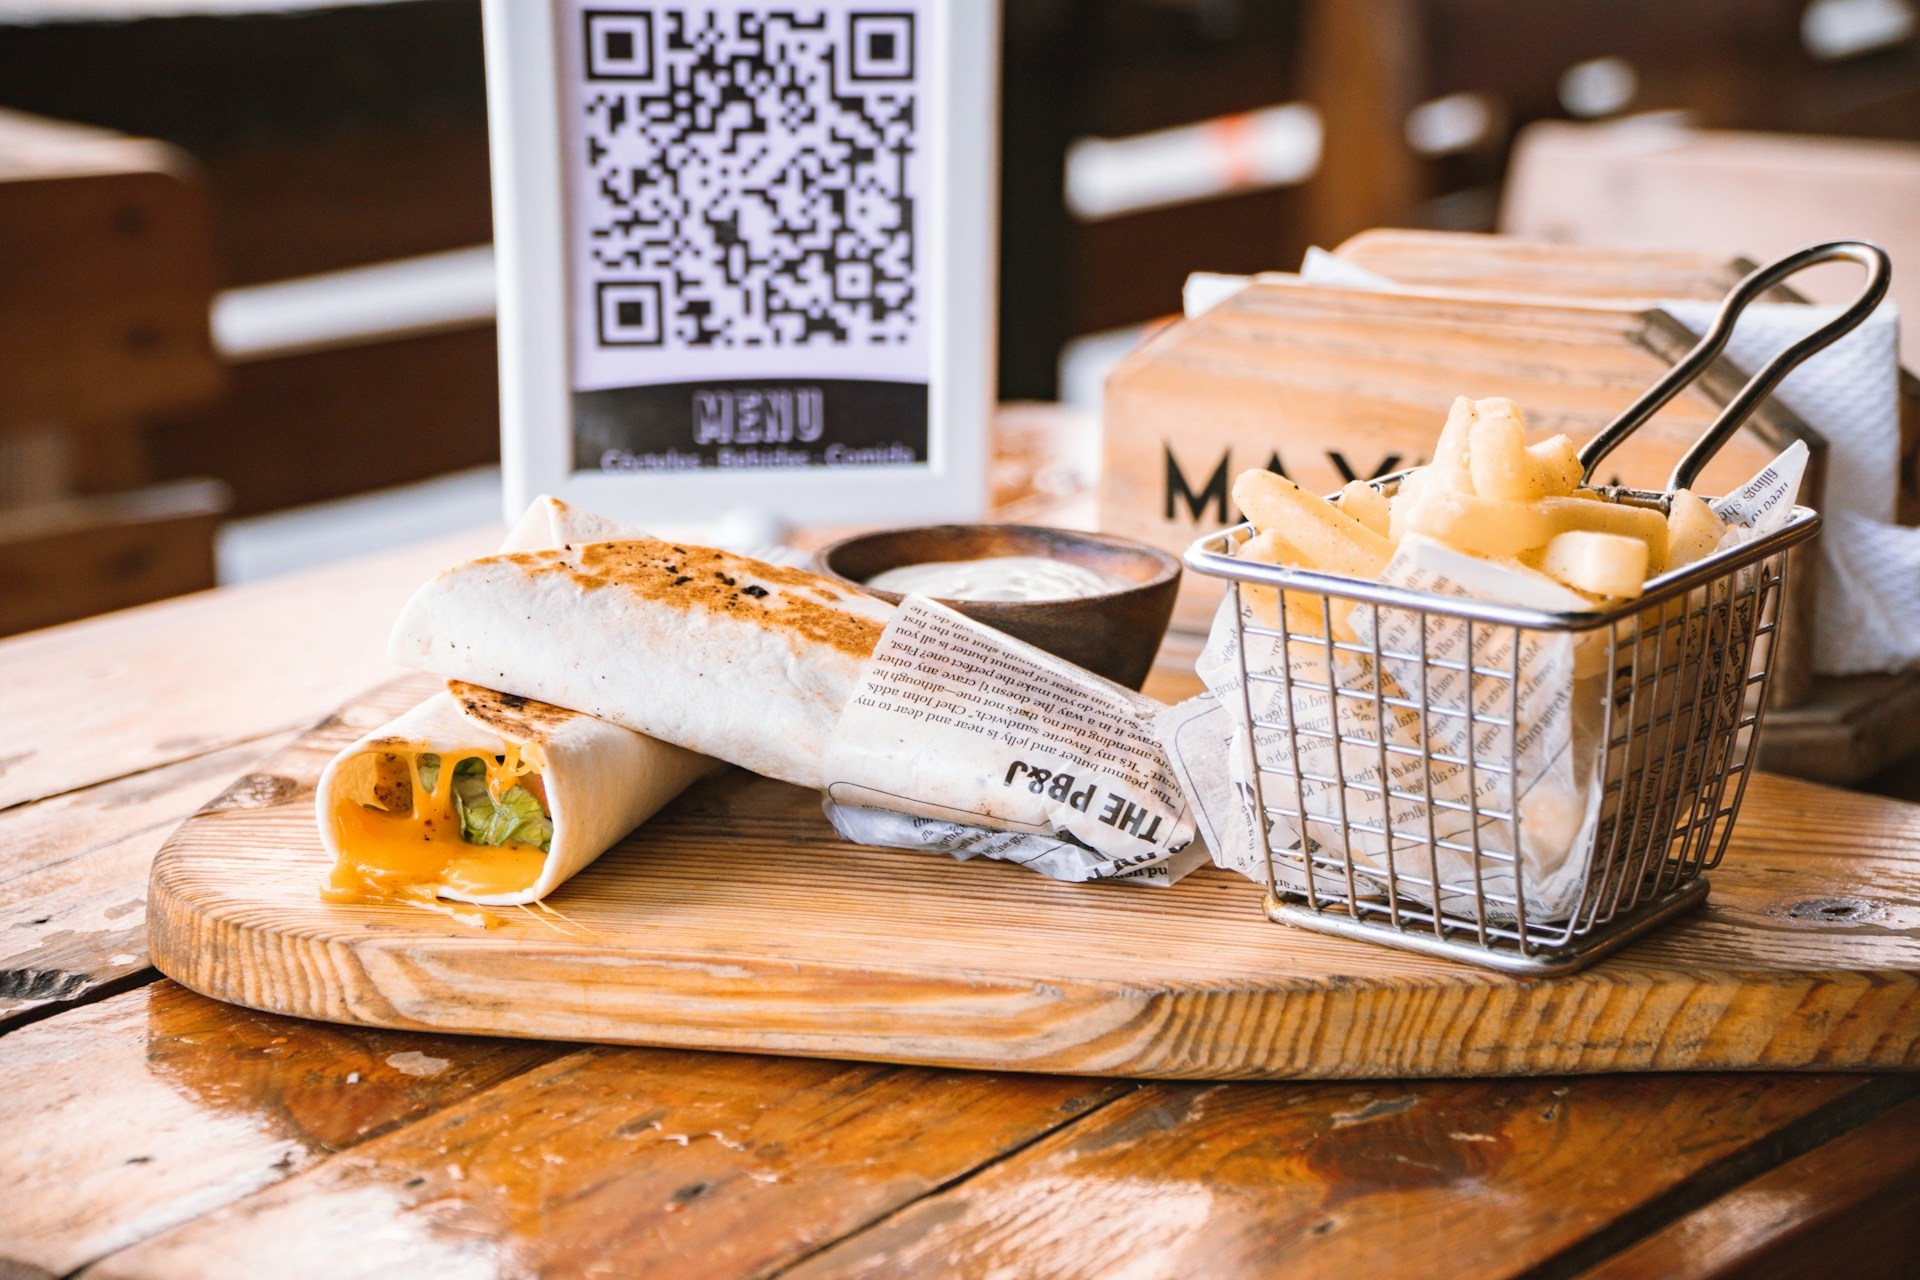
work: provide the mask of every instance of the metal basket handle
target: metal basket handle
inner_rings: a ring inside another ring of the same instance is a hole
[[[1890,258],[1879,246],[1864,241],[1844,240],[1809,246],[1749,273],[1727,295],[1707,332],[1684,358],[1578,452],[1586,482],[1597,465],[1639,427],[1695,379],[1724,349],[1742,312],[1756,297],[1809,266],[1837,260],[1854,261],[1867,269],[1867,281],[1861,292],[1838,316],[1777,354],[1731,399],[1706,432],[1678,462],[1666,486],[1669,491],[1692,486],[1699,473],[1753,411],[1795,366],[1858,326],[1879,304],[1887,292],[1891,270]]]

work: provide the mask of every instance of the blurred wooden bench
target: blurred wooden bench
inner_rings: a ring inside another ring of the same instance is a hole
[[[183,5],[162,0],[116,0],[111,4],[16,0],[0,28],[0,102],[47,117],[85,122],[169,144],[193,158],[194,183],[210,221],[215,289],[249,291],[484,245],[492,238],[480,7],[472,0],[332,0],[324,5],[258,0]],[[226,391],[215,404],[193,406],[155,421],[145,437],[154,478],[218,476],[232,487],[236,517],[332,499],[494,462],[498,456],[496,354],[490,314],[477,322],[288,347],[251,342],[215,348],[226,366]]]
[[[0,589],[0,634],[214,585],[213,524],[227,502],[223,487],[207,480],[153,486],[144,431],[157,417],[205,408],[219,396],[224,380],[207,331],[214,279],[206,210],[189,161],[170,147],[101,130],[0,111]]]
[[[227,488],[217,480],[167,481],[121,493],[78,497],[0,509],[0,634],[11,634],[212,587],[215,579],[214,537],[218,520],[228,501]]]

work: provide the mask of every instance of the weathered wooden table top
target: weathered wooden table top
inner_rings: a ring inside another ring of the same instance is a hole
[[[0,643],[0,808],[0,1276],[183,1277],[755,1276],[1232,1277],[1276,1274],[1505,1276],[1912,1275],[1920,1264],[1920,1077],[1827,1074],[1649,1075],[1403,1083],[1142,1084],[738,1055],[474,1039],[329,1026],[223,1006],[159,978],[146,962],[143,921],[148,862],[173,825],[336,705],[394,673],[381,656],[386,628],[405,595],[437,566],[492,548],[491,529],[326,570],[182,599]],[[1743,822],[1791,824],[1821,814],[1886,857],[1920,859],[1920,807],[1764,777],[1751,787]],[[1148,689],[1175,698],[1195,686],[1174,657]],[[1857,928],[1915,930],[1915,920],[1862,920]]]

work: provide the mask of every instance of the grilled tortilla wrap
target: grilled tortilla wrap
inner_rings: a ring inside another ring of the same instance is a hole
[[[832,730],[870,659],[893,607],[821,576],[713,549],[656,540],[593,542],[489,557],[448,569],[418,591],[403,610],[391,639],[390,656],[403,665],[565,706],[771,777],[818,789],[826,784],[821,765]]]
[[[644,532],[615,520],[570,505],[549,495],[541,495],[534,500],[501,544],[500,553],[562,548],[589,542],[647,537]]]
[[[429,905],[437,898],[483,905],[519,905],[543,898],[720,762],[559,707],[458,682],[345,750],[331,762],[320,780],[316,801],[322,839],[337,861],[325,893],[338,901],[395,898]]]
[[[519,905],[544,897],[705,773],[723,766],[718,762],[557,706],[458,682],[344,750],[323,773],[315,803],[320,831],[337,862],[325,892],[336,900],[399,898],[428,906],[442,899],[486,905]],[[642,536],[636,530],[545,496],[535,501],[502,544],[507,551],[564,546],[595,538]]]

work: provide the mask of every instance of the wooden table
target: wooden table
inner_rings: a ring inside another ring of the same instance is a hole
[[[406,594],[435,567],[492,546],[490,530],[334,568],[182,599],[0,642],[0,804],[7,807],[0,904],[0,1275],[122,1277],[762,1276],[1229,1277],[1275,1274],[1536,1276],[1915,1275],[1920,1253],[1920,1077],[1822,1074],[1611,1076],[1404,1083],[1146,1084],[721,1054],[474,1039],[321,1025],[224,1006],[161,979],[145,962],[143,916],[147,863],[175,823],[332,707],[392,673],[380,654],[386,627]],[[1748,814],[1810,810],[1895,847],[1920,848],[1920,808],[1766,777],[1750,793]],[[1194,687],[1175,660],[1148,687],[1170,698]]]

